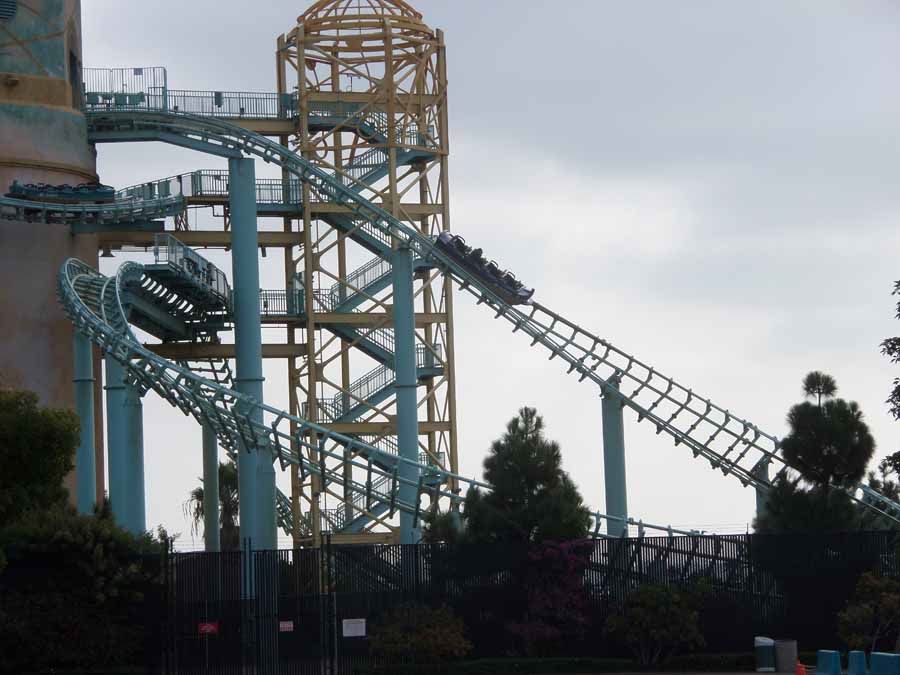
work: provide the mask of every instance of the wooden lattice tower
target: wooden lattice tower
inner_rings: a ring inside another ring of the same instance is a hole
[[[441,30],[430,30],[418,12],[401,0],[321,0],[299,17],[296,27],[278,38],[276,56],[279,93],[297,95],[299,108],[294,136],[280,139],[327,170],[343,176],[346,183],[399,218],[433,237],[449,228],[446,48]],[[364,348],[391,328],[391,287],[369,281],[385,270],[384,252],[360,242],[361,227],[333,204],[322,204],[303,186],[303,255],[285,249],[286,284],[303,290],[304,320],[288,327],[288,342],[307,345],[306,357],[289,362],[291,412],[390,447],[396,430],[393,395],[376,394],[378,402],[364,407],[376,385],[366,385],[365,377],[385,367]],[[416,347],[434,367],[418,380],[419,444],[423,459],[458,472],[454,366],[452,284],[435,270],[420,267],[416,272]],[[314,543],[321,538],[320,522],[349,522],[361,513],[347,502],[334,510],[326,508],[342,497],[312,478],[295,475],[291,477],[295,533],[301,532],[300,513],[308,514]],[[364,511],[367,522],[360,532],[388,532],[389,515]],[[365,299],[348,311],[340,305],[343,298],[361,293]],[[366,411],[348,421],[336,413],[361,405]]]

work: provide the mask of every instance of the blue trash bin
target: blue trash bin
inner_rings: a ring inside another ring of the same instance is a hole
[[[756,672],[775,672],[775,642],[772,638],[758,636],[754,638],[754,646],[756,665]]]
[[[840,653],[832,650],[819,650],[817,653],[816,675],[842,675],[841,670]]]
[[[848,675],[867,675],[866,653],[862,651],[850,651],[848,657]]]

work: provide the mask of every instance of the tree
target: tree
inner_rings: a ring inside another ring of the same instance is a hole
[[[110,672],[117,666],[146,664],[148,643],[146,634],[148,601],[161,597],[163,572],[161,555],[163,545],[147,534],[136,537],[116,525],[107,503],[100,503],[92,516],[77,514],[67,505],[29,511],[0,531],[0,551],[8,561],[8,567],[0,576],[0,651],[3,655],[2,672],[46,672],[94,669]]]
[[[883,648],[897,651],[900,647],[900,581],[883,577],[867,572],[860,577],[853,597],[846,608],[838,615],[840,636],[852,649],[878,651],[880,642]]]
[[[430,544],[437,543],[441,543],[454,544],[460,542],[459,515],[449,511],[444,511],[438,510],[433,513],[429,512],[424,518],[424,526],[422,532],[422,542]]]
[[[658,664],[674,654],[677,650],[697,648],[704,646],[704,640],[699,628],[699,615],[686,595],[670,587],[653,585],[642,585],[628,597],[622,610],[608,619],[605,630],[608,635],[621,643],[634,653],[640,665],[645,666]]]
[[[469,489],[465,501],[465,540],[475,543],[537,543],[553,540],[576,540],[586,537],[591,518],[576,487],[561,466],[561,454],[558,444],[545,438],[543,420],[533,408],[523,407],[509,423],[503,436],[492,444],[489,456],[484,461],[484,479],[492,488],[486,493],[476,488]]]
[[[821,406],[823,396],[826,400],[831,398],[836,394],[837,388],[835,378],[820,371],[812,371],[803,379],[803,389],[806,397],[817,397],[817,405]]]
[[[0,527],[14,521],[28,511],[51,508],[64,504],[68,494],[63,484],[64,477],[72,470],[74,454],[79,440],[79,424],[77,416],[72,411],[40,406],[38,396],[29,391],[0,390]]]
[[[798,404],[791,409],[787,418],[792,432],[782,441],[782,451],[786,461],[791,465],[797,467],[806,481],[819,487],[848,487],[858,483],[865,474],[866,467],[875,450],[875,443],[857,403],[836,399],[817,406],[807,403]]]
[[[774,481],[767,498],[766,509],[754,520],[754,529],[758,532],[812,532],[845,531],[856,529],[861,525],[859,510],[846,493],[819,487],[804,489],[799,486],[797,480],[781,475]]]
[[[803,402],[792,407],[786,417],[791,431],[782,441],[781,446],[785,461],[800,473],[795,476],[783,473],[774,483],[768,495],[765,513],[760,515],[754,525],[757,531],[838,531],[858,528],[862,522],[858,510],[844,490],[860,482],[875,449],[875,443],[857,403],[836,398],[837,386],[833,377],[815,370],[803,379],[803,394],[816,397],[817,403]]]
[[[218,466],[220,543],[222,550],[236,550],[240,549],[238,478],[236,465],[230,461],[226,463],[220,462]],[[185,514],[190,516],[192,523],[192,534],[198,534],[203,523],[205,511],[204,506],[205,498],[204,487],[200,485],[191,491],[189,500],[184,505]]]
[[[865,474],[865,469],[875,450],[875,443],[857,403],[840,399],[832,399],[818,405],[805,402],[793,406],[786,417],[791,431],[782,441],[782,450],[785,460],[800,471],[803,478],[812,485],[824,488],[848,487],[859,482]],[[807,383],[812,381],[818,383],[812,393],[819,395],[833,396],[836,391],[834,380],[823,373],[812,372],[804,380],[804,391],[807,392]]]
[[[870,471],[868,475],[869,486],[877,491],[882,495],[894,501],[900,501],[900,484],[897,479],[900,474],[900,451],[884,458],[877,466],[878,473]]]
[[[589,623],[587,612],[587,600],[584,584],[584,571],[588,565],[593,548],[588,540],[573,542],[549,543],[533,547],[529,553],[522,593],[526,600],[525,612],[521,618],[507,625],[507,630],[515,639],[515,650],[527,656],[546,656],[561,652],[565,654],[572,641],[581,639]]]
[[[882,354],[890,358],[891,362],[895,364],[900,363],[900,337],[892,337],[884,340],[881,344]],[[900,378],[893,379],[893,387],[887,401],[891,412],[895,419],[900,420]],[[900,281],[896,281],[894,287],[892,295],[900,295]],[[900,319],[900,301],[897,302],[895,318]]]

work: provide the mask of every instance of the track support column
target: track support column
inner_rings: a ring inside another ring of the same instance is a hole
[[[622,520],[607,520],[607,535],[615,537],[624,536],[627,532],[627,500],[625,458],[623,414],[623,407],[619,397],[611,391],[605,389],[602,398],[602,420],[606,514]],[[609,387],[618,393],[621,377],[617,374],[608,380]]]
[[[93,513],[96,497],[96,477],[94,399],[93,353],[89,339],[75,330],[73,342],[75,403],[80,425],[79,445],[76,452],[76,504],[78,513],[88,515]]]
[[[118,526],[125,528],[128,522],[127,451],[127,438],[125,402],[126,386],[124,379],[124,368],[117,360],[108,355],[105,357],[106,381],[106,409],[109,486],[109,498],[114,520]]]
[[[229,163],[229,206],[231,219],[236,357],[235,389],[243,393],[252,396],[260,405],[263,401],[263,383],[259,289],[259,274],[256,191],[254,160],[230,158]],[[275,477],[271,457],[260,455],[255,447],[240,449],[238,467],[239,479],[241,539],[249,540],[255,549],[272,549],[276,547],[275,490]],[[255,407],[250,412],[251,420],[263,424],[262,409]]]
[[[125,474],[127,490],[127,503],[126,507],[127,519],[126,528],[135,535],[140,535],[146,531],[143,426],[143,409],[140,391],[130,385],[126,384],[124,403],[124,409],[126,424],[127,443],[126,448],[126,465]]]
[[[417,390],[413,285],[412,251],[402,243],[392,254],[393,314],[395,341],[395,352],[394,359],[399,457],[418,463],[418,420],[416,394]],[[400,461],[398,475],[401,480],[397,497],[406,504],[416,504],[418,473],[415,465]],[[418,543],[421,531],[413,526],[414,514],[400,511],[400,544]]]
[[[759,487],[755,488],[756,504],[756,520],[758,521],[764,517],[767,509],[768,495],[767,491]],[[751,471],[755,477],[767,483],[770,481],[769,472],[769,461],[764,457],[755,465]]]
[[[205,423],[202,427],[203,461],[204,525],[204,535],[205,551],[210,552],[218,552],[220,548],[218,455],[217,439],[214,430]]]

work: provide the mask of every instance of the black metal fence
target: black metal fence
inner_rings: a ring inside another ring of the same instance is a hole
[[[846,604],[861,573],[868,571],[900,577],[895,534],[884,532],[817,535],[749,535],[634,538],[525,549],[505,546],[453,547],[442,545],[396,546],[324,546],[321,550],[255,551],[249,560],[240,553],[173,553],[169,559],[166,662],[167,673],[240,673],[242,665],[255,665],[261,673],[318,674],[326,663],[333,673],[350,675],[355,667],[374,664],[369,635],[377,629],[387,611],[397,607],[449,607],[464,623],[475,657],[494,657],[516,652],[521,646],[512,627],[526,615],[535,589],[552,586],[570,594],[561,600],[582,616],[579,630],[568,633],[559,648],[567,655],[624,656],[623,648],[604,635],[606,617],[626,606],[632,593],[643,584],[674,586],[700,595],[700,621],[708,652],[749,651],[754,634],[797,638],[803,650],[838,646],[836,615]]]
[[[593,541],[528,549],[505,546],[452,547],[443,545],[395,546],[325,546],[321,549],[217,553],[172,553],[133,563],[139,597],[99,601],[78,580],[84,576],[68,560],[17,556],[0,577],[0,624],[36,627],[22,635],[47,629],[47,645],[59,644],[51,635],[70,635],[87,649],[102,650],[107,635],[119,646],[127,635],[137,661],[167,674],[263,672],[267,673],[351,675],[355,667],[374,665],[373,638],[395,608],[449,608],[463,623],[474,657],[496,657],[525,651],[522,639],[535,615],[535,600],[565,608],[566,620],[551,616],[562,637],[542,645],[538,653],[578,656],[627,656],[626,650],[603,632],[607,618],[628,605],[638,587],[651,583],[683,589],[696,599],[708,652],[749,651],[753,635],[796,638],[804,650],[840,647],[836,614],[845,607],[861,574],[867,571],[900,578],[896,533],[884,532],[836,534],[661,537]],[[58,606],[70,596],[79,600],[80,613],[61,612]],[[423,659],[413,648],[397,659],[407,662]]]

